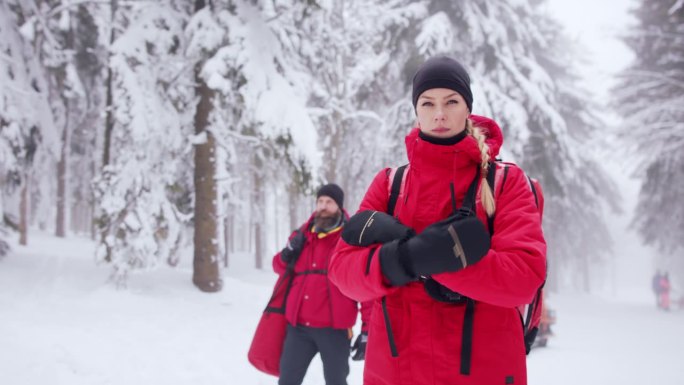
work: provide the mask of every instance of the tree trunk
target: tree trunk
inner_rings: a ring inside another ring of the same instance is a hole
[[[57,206],[55,233],[56,237],[65,237],[66,233],[67,211],[67,170],[69,150],[70,146],[69,141],[69,115],[70,117],[69,108],[70,104],[67,98],[63,98],[65,109],[65,122],[62,135],[62,146],[60,159],[57,166],[57,198],[56,202]]]
[[[106,97],[105,112],[105,130],[104,135],[102,168],[110,164],[110,151],[113,128],[114,128],[113,105],[113,75],[111,65],[111,48],[116,38],[115,31],[115,20],[118,4],[118,0],[112,0],[110,6],[111,28],[109,42],[109,50],[110,48],[109,58],[107,62]]]
[[[281,217],[279,211],[280,203],[279,205],[280,199],[277,190],[275,192],[273,212],[274,210],[274,230],[273,228],[274,233],[273,240],[276,244],[276,248],[280,240],[281,235],[280,228],[280,219]]]
[[[195,70],[196,90],[200,98],[195,115],[195,131],[197,135],[206,135],[206,142],[195,145],[194,166],[194,177],[195,199],[194,218],[195,222],[194,237],[193,282],[203,292],[212,292],[221,291],[222,283],[219,272],[219,263],[217,209],[217,194],[215,160],[215,140],[212,133],[206,129],[209,123],[209,118],[213,109],[214,90],[208,87],[201,75],[202,63],[197,63]]]
[[[229,245],[225,248],[231,252],[229,253],[234,253],[236,249],[235,244],[235,218],[231,210],[231,214],[227,216],[228,224],[228,232],[227,245]]]
[[[264,246],[265,238],[264,234],[265,226],[265,202],[263,190],[264,186],[264,179],[260,172],[262,169],[263,164],[258,154],[254,154],[254,182],[253,186],[252,215],[254,226],[255,265],[257,269],[263,269],[264,251]]]
[[[57,186],[55,235],[62,238],[66,236],[68,209],[67,205],[68,201],[67,176],[69,166],[71,111],[70,95],[67,94],[68,81],[67,71],[68,63],[65,63],[55,70],[56,82],[58,87],[57,92],[60,96],[63,107],[64,121],[61,142],[61,152],[57,167]],[[64,48],[69,51],[73,51],[75,45],[74,40],[75,40],[73,26],[72,22],[68,29],[63,32],[64,40],[65,43]]]
[[[255,266],[258,270],[263,268],[263,247],[262,230],[263,224],[257,222],[254,226],[255,236]]]
[[[19,241],[20,245],[27,245],[28,241],[28,211],[29,205],[28,201],[29,193],[29,179],[27,174],[25,174],[24,179],[23,185],[21,191],[19,213],[19,227],[20,239]]]
[[[224,268],[229,268],[229,258],[230,250],[229,245],[233,246],[232,245],[231,233],[232,229],[231,222],[231,216],[226,216],[224,219]]]
[[[294,182],[290,184],[288,191],[289,203],[288,207],[289,221],[289,230],[292,231],[296,229],[298,225],[298,212],[299,190]],[[285,236],[289,236],[289,233]]]

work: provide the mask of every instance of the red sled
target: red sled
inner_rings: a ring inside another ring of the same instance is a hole
[[[273,294],[267,306],[262,315],[254,335],[248,354],[248,360],[255,368],[262,372],[278,377],[280,374],[279,365],[286,333],[287,322],[285,318],[285,307],[287,299],[292,283],[294,275],[292,269],[288,269],[284,275],[280,277],[275,286]]]

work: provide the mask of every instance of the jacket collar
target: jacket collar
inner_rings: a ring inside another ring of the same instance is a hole
[[[418,169],[428,167],[434,167],[446,169],[465,167],[473,163],[479,164],[481,160],[481,155],[477,142],[472,136],[468,136],[459,142],[452,145],[441,145],[433,144],[423,140],[419,136],[419,128],[414,128],[406,137],[405,141],[407,150],[407,154],[412,167],[418,167]],[[501,128],[493,119],[482,116],[471,114],[470,118],[474,126],[478,127],[485,137],[485,140],[489,148],[489,154],[492,161],[496,158],[503,143],[503,134]]]
[[[457,143],[449,145],[442,145],[434,144],[420,138],[418,128],[414,128],[406,137],[405,141],[406,145],[408,158],[412,168],[419,170],[429,168],[434,168],[452,170],[480,163],[481,155],[476,140],[471,136],[467,136]]]

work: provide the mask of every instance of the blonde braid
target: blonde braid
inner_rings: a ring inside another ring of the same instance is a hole
[[[496,206],[493,193],[486,179],[488,173],[490,156],[489,153],[489,148],[485,141],[485,137],[481,132],[478,127],[475,127],[470,119],[467,119],[466,128],[467,133],[476,139],[481,155],[480,173],[482,180],[480,187],[480,199],[487,214],[490,218],[496,211]]]

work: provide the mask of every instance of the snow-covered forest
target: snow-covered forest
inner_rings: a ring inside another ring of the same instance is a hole
[[[59,237],[86,235],[98,244],[92,262],[110,266],[113,282],[124,286],[131,273],[145,272],[186,259],[194,261],[192,281],[201,291],[218,291],[236,256],[248,256],[257,269],[270,269],[270,258],[291,231],[310,214],[315,188],[330,180],[344,186],[348,211],[354,212],[373,175],[381,168],[404,163],[403,138],[415,119],[409,95],[411,76],[423,59],[442,52],[458,58],[467,66],[473,79],[474,113],[492,117],[500,123],[505,133],[503,160],[515,161],[542,184],[546,199],[544,227],[549,247],[549,277],[547,285],[553,291],[567,286],[590,291],[608,270],[614,246],[606,216],[624,210],[620,189],[604,166],[607,155],[627,160],[629,172],[643,185],[632,221],[637,238],[661,251],[657,265],[672,271],[674,280],[684,278],[684,207],[678,199],[684,184],[684,9],[682,0],[634,1],[634,24],[622,37],[636,58],[619,77],[609,100],[601,100],[578,80],[582,49],[544,8],[545,0],[447,2],[435,0],[225,0],[94,1],[82,0],[0,0],[0,207],[4,216],[0,231],[0,253],[7,254],[16,233],[22,246],[34,242],[33,231],[48,231]]]
[[[312,213],[316,189],[331,181],[345,188],[345,209],[354,214],[372,178],[381,168],[405,164],[404,138],[416,120],[411,100],[411,76],[422,61],[436,54],[449,54],[465,64],[473,81],[474,114],[495,118],[505,132],[502,160],[516,162],[541,183],[545,198],[543,226],[548,245],[548,276],[545,301],[559,314],[548,348],[533,351],[527,358],[530,384],[680,383],[684,339],[684,206],[679,199],[684,189],[684,0],[629,0],[629,22],[613,35],[634,56],[617,72],[601,75],[610,82],[592,83],[600,70],[591,65],[591,53],[550,9],[551,0],[0,0],[0,329],[0,384],[206,384],[213,383],[276,384],[276,379],[256,371],[245,359],[250,339],[276,280],[270,258],[285,245],[286,237]],[[656,311],[649,281],[656,269],[671,273],[672,312]],[[324,384],[320,362],[313,362],[304,384]],[[351,362],[350,385],[362,383],[363,362]],[[580,9],[588,20],[596,9]]]

